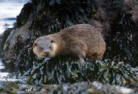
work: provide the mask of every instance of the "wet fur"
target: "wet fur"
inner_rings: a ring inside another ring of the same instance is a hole
[[[82,59],[89,58],[87,59],[94,61],[92,60],[97,60],[102,59],[106,49],[106,44],[104,40],[103,35],[101,33],[101,29],[99,29],[95,27],[88,24],[77,24],[79,25],[74,25],[61,30],[61,31],[57,33],[44,36],[41,36],[46,38],[48,37],[54,40],[55,40],[55,44],[57,45],[55,52],[55,56],[60,55],[65,55],[67,54],[77,56],[80,58],[84,58]]]

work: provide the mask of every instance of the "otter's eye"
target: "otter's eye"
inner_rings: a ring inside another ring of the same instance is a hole
[[[34,42],[33,46],[37,46],[36,42],[35,44]]]
[[[53,41],[55,40],[51,40],[51,43],[55,42]]]

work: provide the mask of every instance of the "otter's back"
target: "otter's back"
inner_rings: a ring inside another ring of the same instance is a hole
[[[101,53],[105,51],[106,47],[106,46],[103,36],[101,32],[102,32],[102,29],[98,28],[88,24],[76,24],[78,25],[74,25],[70,27],[64,29],[60,32],[63,39],[64,41],[65,39],[67,44],[75,41],[79,41],[78,40],[86,44],[87,45],[87,49],[88,53]],[[68,45],[69,48],[71,45]]]
[[[94,43],[103,42],[104,40],[103,39],[103,35],[100,33],[102,32],[101,29],[95,27],[88,24],[77,24],[79,25],[74,25],[70,27],[66,28],[61,31],[62,34],[60,34],[64,37],[68,38],[68,40],[73,39],[77,39],[81,40],[85,42],[89,45],[89,44]]]

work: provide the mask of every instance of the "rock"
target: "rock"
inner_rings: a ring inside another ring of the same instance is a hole
[[[42,88],[39,94],[53,94],[54,92],[56,93],[71,94],[135,94],[137,93],[136,90],[132,90],[134,89],[119,86],[106,84],[103,84],[97,81],[93,81],[95,82],[80,82],[72,84],[68,84],[56,85],[57,86],[53,85],[46,85],[46,88]]]
[[[4,33],[0,35],[0,56],[3,57],[3,47],[6,40],[8,36],[12,30],[12,28],[8,28]]]
[[[138,0],[125,0],[126,10],[126,11],[132,15],[132,20],[135,22],[136,26],[136,32],[133,33],[133,38],[137,49],[138,47],[138,31],[137,33],[138,29]]]
[[[102,84],[96,81],[91,84],[95,87],[95,88],[99,90],[103,90],[103,91],[109,94],[130,94],[134,93],[134,90],[129,88],[119,86],[106,84]],[[87,90],[89,91],[93,88],[89,89]],[[109,92],[107,92],[107,91],[108,91]]]
[[[13,91],[17,93],[15,94],[137,94],[137,93],[136,89],[134,89],[118,86],[106,84],[103,84],[97,81],[93,81],[95,82],[79,82],[71,84],[53,84],[41,86],[31,85],[26,84],[10,83],[4,84],[3,87],[0,87],[1,91],[2,89],[2,94],[8,94],[5,92],[9,92]]]
[[[9,59],[13,58],[11,59],[16,59],[17,58],[15,52],[16,51],[15,46],[16,46],[18,41],[22,43],[25,43],[26,40],[29,39],[30,36],[29,27],[31,25],[32,21],[30,19],[25,25],[19,28],[16,28],[12,30],[6,40],[5,44],[4,45],[4,49],[3,47],[4,51],[4,58],[5,60]],[[24,46],[22,45],[21,45],[19,46]]]
[[[137,24],[138,24],[138,0],[125,0],[125,4],[127,8],[127,10],[132,16],[133,21]]]

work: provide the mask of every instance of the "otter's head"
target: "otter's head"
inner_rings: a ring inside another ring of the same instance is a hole
[[[50,37],[46,36],[42,36],[44,37],[40,37],[34,41],[33,48],[33,52],[37,55],[39,59],[48,58],[50,58],[55,57],[56,53],[57,47],[56,41]]]

